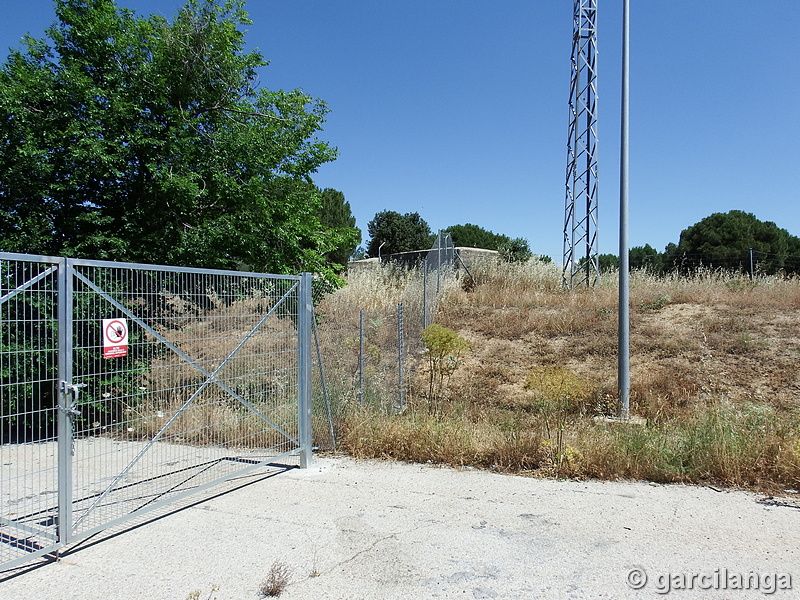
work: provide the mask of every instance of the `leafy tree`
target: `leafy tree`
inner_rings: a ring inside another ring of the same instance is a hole
[[[453,225],[445,230],[450,233],[455,246],[487,249],[496,251],[501,244],[509,242],[511,239],[504,235],[500,235],[473,224],[468,223],[463,225]]]
[[[527,240],[520,238],[513,239],[503,234],[497,234],[476,225],[468,223],[464,225],[453,225],[446,230],[450,233],[455,246],[480,248],[498,251],[503,257],[512,262],[524,261],[529,259],[532,255]]]
[[[619,269],[619,256],[612,254],[599,254],[598,257],[598,268],[601,273],[613,271]]]
[[[647,243],[644,246],[634,247],[629,250],[629,266],[631,270],[646,270],[655,273],[660,273],[663,269],[663,258],[661,254]]]
[[[518,238],[510,239],[499,246],[498,250],[503,258],[509,262],[524,262],[528,260],[533,256],[527,241],[523,238],[519,237]]]
[[[661,273],[662,255],[648,244],[642,247],[634,247],[629,250],[629,270],[646,269],[656,273]],[[617,254],[598,254],[598,268],[601,273],[605,273],[618,270],[619,268],[619,258]],[[580,264],[585,265],[585,258]]]
[[[784,264],[784,270],[788,273],[800,273],[800,238],[790,234],[788,242],[788,252],[786,260]]]
[[[370,237],[367,251],[370,256],[376,257],[380,254],[388,254],[412,251],[427,250],[433,242],[433,236],[429,226],[417,212],[402,215],[394,211],[383,211],[376,214],[374,218],[368,224],[368,230]]]
[[[352,214],[350,204],[346,201],[343,193],[334,189],[328,188],[321,192],[321,205],[318,214],[323,227],[341,232],[343,237],[335,249],[327,253],[329,260],[336,265],[345,266],[361,241],[361,232],[356,226],[356,219]]]
[[[257,70],[267,64],[258,51],[244,52],[243,27],[250,23],[242,0],[189,0],[171,22],[160,16],[142,18],[108,0],[54,0],[58,21],[48,29],[46,39],[25,38],[23,50],[14,50],[0,69],[0,250],[227,268],[244,264],[258,270],[328,272],[323,255],[343,243],[342,231],[324,231],[318,217],[320,193],[308,180],[320,165],[335,158],[335,149],[315,138],[327,111],[324,103],[301,92],[257,89]]]
[[[748,268],[750,247],[754,249],[759,268],[765,273],[774,273],[788,266],[793,269],[794,265],[791,260],[787,263],[792,248],[800,248],[797,238],[772,222],[762,222],[752,214],[737,210],[733,210],[726,213],[715,213],[684,230],[677,245],[667,248],[665,255],[665,262],[668,267],[683,269],[691,268],[702,265],[714,268]]]

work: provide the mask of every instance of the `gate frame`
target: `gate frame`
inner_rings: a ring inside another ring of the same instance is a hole
[[[58,414],[56,442],[57,498],[57,518],[55,537],[51,544],[0,564],[0,572],[13,568],[54,552],[74,542],[162,506],[167,505],[288,456],[299,455],[300,468],[310,468],[313,459],[312,438],[312,329],[314,317],[312,295],[313,274],[305,272],[299,275],[285,275],[240,271],[80,259],[0,252],[0,260],[51,264],[55,269],[57,304],[56,312],[58,344],[56,410]],[[127,514],[79,533],[73,532],[73,454],[74,430],[72,421],[77,412],[75,408],[79,387],[73,383],[74,317],[75,266],[139,269],[158,271],[241,277],[249,275],[265,279],[269,278],[295,281],[297,289],[297,373],[298,447],[196,487],[134,510]]]

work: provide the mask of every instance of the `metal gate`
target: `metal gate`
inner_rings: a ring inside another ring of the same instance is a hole
[[[8,569],[147,511],[290,455],[299,455],[301,468],[311,461],[310,397],[312,304],[310,275],[286,276],[45,257],[0,253],[0,568]]]

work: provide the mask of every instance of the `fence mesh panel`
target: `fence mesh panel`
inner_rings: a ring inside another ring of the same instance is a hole
[[[57,264],[30,260],[22,261],[0,259],[0,505],[0,564],[46,549],[57,541],[58,461],[56,435],[57,374],[58,364],[57,290]]]
[[[301,349],[300,323],[309,321],[310,302],[301,297],[302,277],[269,275],[60,259],[55,263],[3,257],[0,297],[0,394],[1,473],[0,480],[0,564],[6,567],[216,484],[244,471],[309,450],[299,403],[307,384],[300,380],[307,349]]]
[[[335,318],[327,319],[324,311],[318,329],[325,359],[325,378],[334,413],[354,404],[368,405],[390,411],[402,410],[411,385],[411,374],[413,367],[421,352],[421,313],[410,314],[404,305],[390,308],[362,310],[352,305],[347,306],[337,305]],[[398,330],[398,319],[402,319],[402,334]]]
[[[76,533],[94,528],[152,503],[226,477],[248,463],[255,464],[298,447],[296,297],[297,281],[228,275],[87,266],[77,266],[74,296],[74,383],[80,387],[75,433],[74,492]],[[126,357],[103,359],[101,319],[123,319],[129,327],[128,353]]]
[[[452,269],[455,263],[455,247],[450,233],[446,232],[440,231],[437,236],[431,248],[427,253],[425,257],[430,273],[444,268],[448,268]]]

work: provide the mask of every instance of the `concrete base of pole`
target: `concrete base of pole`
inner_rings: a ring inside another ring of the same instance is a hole
[[[643,426],[647,425],[647,421],[644,417],[631,416],[626,419],[618,417],[608,416],[596,416],[593,420],[597,423],[619,424],[623,424]]]

